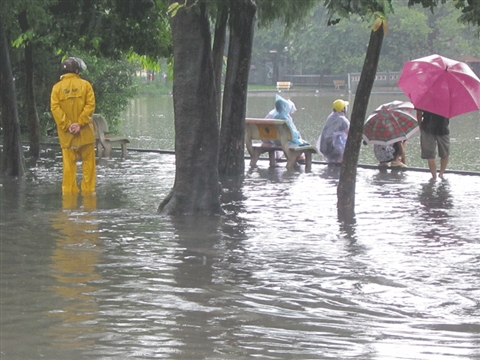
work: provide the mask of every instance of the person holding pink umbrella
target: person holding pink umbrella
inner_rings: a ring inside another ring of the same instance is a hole
[[[438,147],[438,154],[440,158],[440,170],[438,175],[442,180],[449,160],[450,148],[450,140],[449,119],[443,116],[426,111],[417,109],[417,120],[419,124],[421,133],[420,141],[421,145],[421,158],[426,159],[432,176],[432,180],[436,180],[437,176],[436,153]]]

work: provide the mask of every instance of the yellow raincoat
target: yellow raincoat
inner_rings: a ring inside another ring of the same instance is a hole
[[[77,169],[76,162],[77,158],[81,158],[82,164],[83,177],[81,187],[83,193],[91,193],[95,191],[96,174],[95,153],[94,147],[95,139],[94,127],[92,117],[95,107],[95,98],[93,89],[91,85],[88,81],[81,79],[79,75],[74,73],[67,73],[62,76],[60,81],[53,86],[51,97],[51,111],[56,122],[60,144],[62,148],[63,168],[62,194],[79,192],[76,180],[76,175]],[[73,135],[69,131],[69,126],[74,123],[78,123],[81,128],[79,133]]]

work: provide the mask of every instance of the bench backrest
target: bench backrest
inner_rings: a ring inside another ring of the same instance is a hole
[[[288,144],[288,142],[293,140],[293,135],[290,128],[285,120],[273,119],[245,118],[245,129],[246,135],[245,139],[247,147],[251,145],[252,141],[257,140],[265,141],[274,140],[281,142],[283,144]]]
[[[290,89],[292,87],[292,83],[288,81],[280,81],[276,83],[277,90],[278,89]]]
[[[108,130],[108,125],[106,121],[102,115],[98,114],[93,114],[93,120],[95,127],[96,132],[99,133],[104,133],[102,134],[108,133],[109,129]]]

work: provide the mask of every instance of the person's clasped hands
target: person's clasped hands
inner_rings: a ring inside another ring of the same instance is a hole
[[[70,133],[75,135],[76,134],[80,131],[80,125],[77,123],[72,123],[69,127],[69,131]]]

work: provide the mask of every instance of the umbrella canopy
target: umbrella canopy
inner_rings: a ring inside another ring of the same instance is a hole
[[[402,140],[406,140],[419,130],[418,123],[416,119],[416,111],[412,103],[396,100],[382,105],[369,115],[364,125],[363,139],[369,144],[389,145]]]
[[[404,66],[398,82],[398,85],[411,101],[416,108],[438,114],[449,118],[480,109],[480,80],[470,67],[465,63],[447,58],[435,54],[429,56],[406,62]]]

